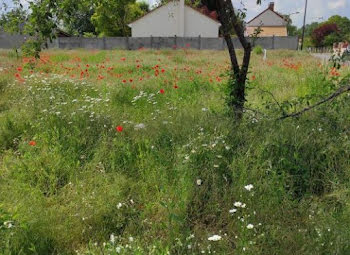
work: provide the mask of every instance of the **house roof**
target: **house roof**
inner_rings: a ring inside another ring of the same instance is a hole
[[[56,32],[56,36],[59,37],[70,37],[72,36],[68,33],[60,29],[57,29]]]
[[[220,23],[217,19],[213,17],[209,14],[205,13],[202,9],[202,12],[201,9],[195,8],[189,5],[185,4],[185,6],[190,8],[201,14],[206,17],[209,18],[218,23]],[[157,10],[160,9],[160,8],[165,6],[171,2],[168,2],[168,3],[160,5],[157,7],[153,9],[149,12],[138,18],[132,22],[127,25],[130,25],[145,17],[146,16],[147,16]]]
[[[273,26],[286,26],[287,24],[286,19],[285,21],[285,17],[284,17],[279,13],[273,10],[269,7],[255,17],[249,21],[247,23],[248,28],[251,25],[252,26],[256,26],[252,24],[251,23],[252,23],[261,16],[269,11],[275,14],[281,19],[283,20],[283,24],[281,24],[278,22],[273,23],[272,21],[272,24],[264,24],[262,25]]]

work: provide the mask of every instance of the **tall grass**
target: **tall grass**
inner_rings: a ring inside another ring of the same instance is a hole
[[[135,52],[115,51],[90,52],[78,51],[50,51],[44,53],[45,62],[36,63],[34,71],[19,60],[0,54],[0,63],[12,63],[12,67],[0,64],[2,76],[0,84],[0,253],[5,254],[264,254],[350,254],[349,157],[350,148],[349,137],[349,96],[345,95],[298,118],[276,121],[281,112],[275,101],[283,104],[298,101],[289,111],[301,108],[304,104],[330,92],[338,78],[329,76],[325,67],[318,67],[316,60],[303,53],[279,51],[269,53],[266,64],[259,56],[253,56],[247,106],[255,111],[246,111],[244,121],[239,125],[232,120],[225,105],[224,94],[228,65],[226,53],[206,51],[139,51]],[[207,240],[214,235],[222,237],[219,241]],[[350,70],[343,68],[340,76],[346,76]],[[116,130],[117,125],[123,127],[122,133]]]

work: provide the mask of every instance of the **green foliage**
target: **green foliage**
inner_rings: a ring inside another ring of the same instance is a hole
[[[0,27],[5,31],[12,34],[14,33],[18,33],[22,34],[24,25],[27,19],[27,15],[26,11],[21,8],[16,8],[2,14],[0,18]]]
[[[30,39],[26,41],[21,47],[22,52],[23,56],[31,57],[40,58],[41,46],[41,42],[36,40]]]
[[[133,0],[109,1],[103,0],[98,2],[95,13],[92,17],[92,21],[95,26],[98,33],[104,36],[126,36],[131,34],[131,30],[127,25],[139,17],[145,14],[148,10],[147,5],[143,2],[137,2]]]
[[[305,35],[307,39],[311,38],[313,32],[323,26],[326,25],[336,24],[339,30],[337,33],[332,33],[326,36],[322,42],[322,46],[331,46],[334,44],[333,43],[345,41],[350,39],[349,37],[350,29],[350,19],[346,17],[342,17],[338,15],[335,15],[330,17],[327,21],[321,23],[315,22],[306,25],[305,34]],[[317,42],[313,41],[309,41],[309,46],[320,46]],[[297,32],[300,37],[302,34],[302,28]]]
[[[260,45],[256,45],[258,46],[254,47],[253,52],[254,54],[261,55],[263,54],[263,49]]]

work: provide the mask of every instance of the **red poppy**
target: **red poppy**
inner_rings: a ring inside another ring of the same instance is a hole
[[[131,84],[133,81],[133,79],[132,79],[129,80]]]
[[[29,145],[32,146],[36,146],[36,142],[32,140],[32,141],[29,142]]]
[[[128,81],[124,80],[121,82],[125,83]]]
[[[19,72],[20,72],[24,69],[22,67],[18,67],[17,70]]]
[[[158,92],[161,94],[164,94],[165,93],[164,89],[162,89]]]
[[[256,78],[256,76],[254,74],[252,77],[253,82]]]
[[[117,132],[122,132],[123,131],[123,127],[121,126],[117,126],[116,129]]]
[[[175,84],[174,87],[176,89],[179,87]]]
[[[162,69],[161,72],[164,73],[165,71],[165,69]]]

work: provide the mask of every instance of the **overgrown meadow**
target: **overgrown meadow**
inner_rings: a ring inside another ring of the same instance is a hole
[[[17,57],[10,51],[0,51],[0,254],[240,254],[287,255],[291,254],[342,255],[350,254],[350,94],[345,94],[297,118],[278,120],[281,116],[301,109],[329,95],[349,80],[349,66],[336,70],[306,54],[289,51],[269,51],[266,62],[259,54],[253,54],[248,84],[246,110],[243,121],[238,124],[232,117],[226,105],[229,60],[227,52],[182,50],[96,51],[57,51],[45,51],[38,62],[31,58]]]

